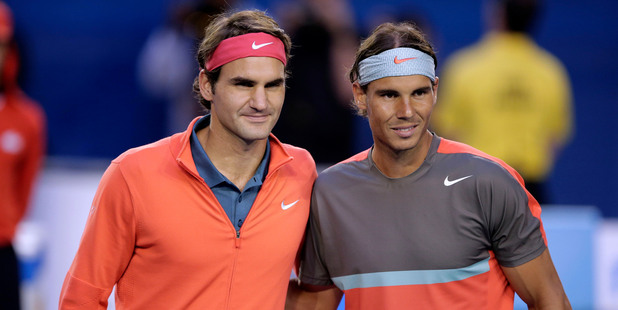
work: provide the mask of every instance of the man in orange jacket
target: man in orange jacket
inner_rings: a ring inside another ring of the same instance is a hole
[[[64,282],[60,298],[60,309],[106,309],[109,295],[116,284],[116,309],[283,309],[289,277],[297,259],[308,217],[311,189],[317,174],[314,162],[308,151],[279,142],[271,133],[281,111],[285,95],[286,64],[289,58],[290,39],[272,18],[259,11],[241,11],[220,16],[209,25],[197,54],[200,70],[193,87],[209,114],[195,119],[184,132],[126,152],[113,161],[103,176],[95,197],[77,254]]]
[[[17,226],[27,211],[35,178],[41,166],[45,147],[45,119],[44,112],[38,104],[24,94],[17,85],[18,61],[17,47],[13,37],[13,24],[11,11],[4,2],[0,2],[0,135],[0,304],[2,309],[19,309],[19,276],[17,259],[12,244]]]

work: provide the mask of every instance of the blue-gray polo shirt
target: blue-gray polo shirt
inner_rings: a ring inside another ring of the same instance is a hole
[[[198,140],[196,132],[206,127],[210,124],[210,115],[206,115],[197,121],[193,128],[190,141],[191,146],[192,156],[197,168],[199,174],[211,189],[233,225],[238,233],[261,187],[263,181],[268,171],[268,165],[270,154],[270,147],[268,142],[266,148],[265,155],[254,175],[247,183],[242,192],[230,181],[216,169]]]

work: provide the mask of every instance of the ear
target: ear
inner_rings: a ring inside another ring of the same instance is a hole
[[[200,92],[203,98],[209,101],[212,101],[213,99],[212,86],[207,77],[204,69],[201,69],[199,75],[199,82]]]
[[[433,89],[434,103],[433,102],[434,106],[437,102],[438,92],[439,80],[439,79],[436,75],[435,80],[435,82],[433,86],[432,87]]]
[[[358,82],[354,82],[356,83],[353,83],[353,87],[354,105],[361,111],[365,111],[367,108],[366,97],[367,97],[365,92]]]

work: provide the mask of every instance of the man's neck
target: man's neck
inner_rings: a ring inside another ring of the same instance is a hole
[[[248,144],[241,140],[235,140],[225,139],[219,135],[213,133],[209,126],[198,131],[197,136],[208,157],[218,171],[232,182],[241,190],[243,189],[246,184],[254,175],[264,156],[268,139],[253,141]]]
[[[379,170],[386,176],[392,178],[401,178],[409,175],[415,172],[423,163],[428,153],[433,137],[431,133],[427,131],[420,140],[418,144],[413,148],[408,150],[397,152],[393,151],[390,149],[382,149],[378,147],[374,147],[372,154],[372,159]]]

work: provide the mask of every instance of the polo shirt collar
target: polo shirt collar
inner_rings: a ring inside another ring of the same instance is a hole
[[[210,114],[208,114],[198,120],[193,127],[190,138],[191,150],[194,161],[199,174],[211,189],[223,183],[232,184],[227,178],[218,171],[210,159],[201,145],[197,137],[197,132],[202,129],[210,125]],[[261,185],[268,172],[268,164],[270,156],[270,143],[266,143],[266,148],[265,155],[257,169],[255,174],[245,187],[245,189],[255,186]]]

